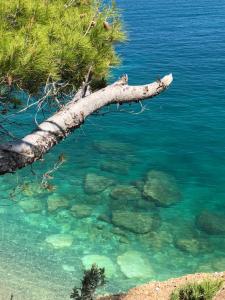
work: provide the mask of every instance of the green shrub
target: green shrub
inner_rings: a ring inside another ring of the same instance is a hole
[[[219,291],[222,285],[223,281],[221,280],[205,280],[200,283],[190,283],[183,286],[177,289],[171,294],[170,299],[171,300],[212,300],[214,295]]]
[[[97,288],[103,286],[105,283],[105,272],[104,268],[99,268],[95,265],[92,265],[91,269],[84,272],[84,276],[81,283],[81,287],[79,288],[75,287],[70,297],[71,299],[78,300],[94,300],[94,294]]]

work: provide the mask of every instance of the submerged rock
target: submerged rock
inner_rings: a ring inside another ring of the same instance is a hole
[[[117,262],[120,267],[120,268],[124,275],[128,278],[149,278],[153,277],[154,273],[154,272],[150,264],[147,259],[142,256],[142,253],[135,251],[129,251],[117,257]]]
[[[119,210],[117,209],[123,210],[127,210],[127,207],[132,207],[130,208],[136,207],[138,206],[138,202],[142,199],[141,196],[141,192],[135,187],[131,185],[118,185],[114,187],[113,187],[110,193],[111,201],[110,203],[111,209]]]
[[[145,183],[143,180],[136,180],[131,183],[140,191],[143,192],[144,187]]]
[[[58,212],[57,213],[57,214],[53,216],[54,220],[58,223],[70,223],[74,221],[74,217],[73,219],[71,212],[69,210],[63,209],[65,210],[62,210]]]
[[[65,208],[69,207],[69,203],[68,199],[66,199],[61,196],[56,194],[53,194],[49,196],[47,201],[48,209],[49,212],[52,212],[58,209],[59,208]]]
[[[216,213],[206,212],[207,211],[203,212],[196,218],[196,223],[199,229],[211,235],[214,235],[225,234],[225,217],[222,215]]]
[[[117,185],[111,190],[110,195],[113,199],[121,201],[138,200],[141,198],[141,194],[139,190],[133,186],[129,185]]]
[[[166,207],[171,205],[175,203],[180,200],[181,196],[181,194],[178,188],[175,178],[163,172],[159,171],[150,171],[147,175],[147,179],[145,183],[143,191],[143,195],[148,199],[154,201],[157,205]]]
[[[200,252],[198,251],[201,251],[201,244],[198,239],[192,238],[180,238],[175,241],[175,246],[182,251],[187,252],[192,254],[196,254]]]
[[[100,166],[101,170],[113,173],[124,174],[128,174],[129,168],[129,164],[122,162],[118,160],[119,161],[106,161],[102,162]]]
[[[111,224],[109,223],[111,223],[111,219],[109,215],[105,214],[100,214],[97,218],[98,220],[103,222]]]
[[[102,255],[87,255],[83,257],[82,260],[83,265],[86,270],[91,268],[92,265],[95,264],[99,267],[101,268],[105,268],[106,276],[107,277],[111,277],[116,276],[116,267],[114,264],[111,259],[106,256]]]
[[[45,205],[43,201],[36,199],[31,199],[27,200],[19,201],[18,204],[23,210],[24,212],[29,213],[34,213],[41,212],[45,207]]]
[[[128,231],[125,231],[117,227],[113,227],[111,231],[113,233],[113,237],[114,235],[118,240],[120,244],[129,244],[130,242],[129,237],[129,233],[126,232]]]
[[[97,141],[94,143],[94,147],[99,153],[108,154],[116,154],[118,155],[123,154],[125,155],[131,152],[131,149],[129,144],[117,142],[107,141]]]
[[[52,216],[51,215],[51,219],[55,221],[55,226],[59,227],[59,229],[61,233],[65,233],[71,231],[71,228],[75,221],[73,216],[70,211],[66,210],[62,210]]]
[[[45,241],[56,249],[66,248],[71,246],[73,242],[73,236],[69,234],[55,234],[47,237]]]
[[[46,193],[46,191],[42,188],[41,184],[40,184],[33,182],[25,182],[20,188],[21,193],[24,195],[29,197],[34,196],[38,194]]]
[[[114,183],[114,180],[108,178],[103,176],[100,176],[94,173],[90,173],[86,175],[84,186],[85,192],[89,194],[94,194],[99,193],[103,191]]]
[[[159,218],[158,216],[147,213],[140,212],[122,211],[114,211],[112,215],[112,223],[117,226],[138,234],[143,234],[151,231],[158,226],[159,226]]]
[[[128,233],[120,228],[118,227],[112,227],[112,230],[111,230],[113,234],[120,236],[128,237]]]
[[[173,235],[169,232],[162,230],[158,230],[160,231],[152,231],[146,234],[139,235],[139,239],[141,244],[142,244],[145,249],[153,249],[158,252],[159,250],[162,251],[166,248],[173,244]]]
[[[128,238],[124,236],[120,236],[118,240],[120,244],[124,244],[129,245],[130,242]]]
[[[93,210],[92,207],[89,206],[84,204],[79,204],[72,206],[71,210],[72,214],[76,217],[81,218],[89,217],[91,215]]]

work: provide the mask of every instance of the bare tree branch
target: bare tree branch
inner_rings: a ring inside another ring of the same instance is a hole
[[[39,125],[36,131],[24,137],[22,140],[10,143],[0,145],[0,174],[3,174],[13,172],[30,164],[39,159],[55,145],[57,144],[73,131],[74,129],[79,128],[88,116],[97,111],[106,105],[128,103],[135,101],[139,101],[156,96],[162,92],[171,84],[173,79],[172,74],[170,74],[150,84],[139,86],[129,86],[127,76],[123,76],[120,80],[109,86],[76,101],[74,99],[64,106],[59,111]]]

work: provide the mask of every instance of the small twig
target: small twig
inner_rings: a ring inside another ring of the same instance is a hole
[[[99,8],[97,5],[96,10],[96,11],[91,21],[90,22],[88,27],[85,33],[84,32],[84,37],[87,35],[93,26],[94,24],[95,26],[95,20],[97,17],[99,13]]]
[[[139,105],[140,103],[141,109],[141,110],[137,112],[133,111],[129,111],[125,109],[119,109],[120,105],[121,104],[117,104],[117,109],[115,110],[110,110],[110,108],[108,108],[108,111],[103,112],[97,111],[91,115],[98,116],[103,116],[110,113],[126,113],[134,115],[137,115],[142,113],[147,110],[150,110],[144,105],[143,105],[141,101],[138,101]]]
[[[92,66],[90,66],[90,67],[87,74],[85,78],[85,81],[84,81],[82,89],[83,89],[82,96],[82,98],[85,97],[88,89],[88,87],[90,83],[92,76]]]
[[[58,161],[54,164],[53,168],[45,173],[42,178],[41,186],[45,188],[46,187],[48,186],[48,180],[53,179],[52,174],[58,170],[59,168],[66,160],[64,156],[64,154],[61,154],[58,159]]]
[[[139,105],[140,103],[141,109],[139,112],[131,111],[123,110],[119,110],[119,112],[124,112],[134,115],[138,115],[142,113],[146,110],[150,110],[144,105],[143,105],[141,101],[138,101]]]
[[[97,12],[96,12],[89,24],[89,25],[85,33],[84,32],[84,37],[88,34],[91,29],[92,28],[95,21],[94,21],[97,15]]]

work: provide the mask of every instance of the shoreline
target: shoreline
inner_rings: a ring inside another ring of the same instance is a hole
[[[136,287],[129,290],[127,293],[115,295],[108,295],[99,297],[98,300],[169,300],[170,294],[171,296],[172,291],[178,287],[190,282],[199,282],[205,279],[224,279],[224,284],[220,290],[214,298],[214,300],[225,300],[225,272],[216,272],[214,273],[198,273],[185,275],[181,277],[176,278],[172,278],[168,280],[160,282],[161,281],[155,281],[145,284]]]

